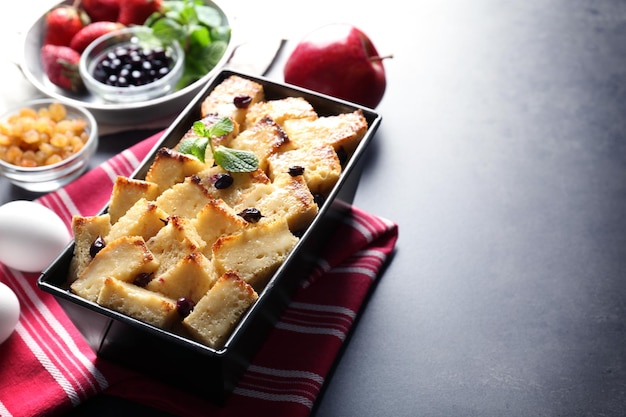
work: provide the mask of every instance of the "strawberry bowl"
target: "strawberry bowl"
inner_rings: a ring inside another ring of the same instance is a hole
[[[144,26],[134,26],[105,34],[89,44],[81,55],[79,66],[79,73],[86,87],[92,95],[101,97],[104,102],[120,103],[143,102],[163,96],[175,90],[183,72],[185,54],[177,41],[166,45],[155,37],[150,29]]]
[[[100,124],[120,126],[135,125],[145,123],[163,122],[163,127],[170,123],[186,106],[207,82],[217,74],[227,63],[238,43],[238,33],[234,27],[234,18],[228,13],[223,5],[218,5],[210,0],[204,0],[203,4],[211,8],[215,30],[223,34],[224,52],[215,57],[215,66],[195,81],[160,96],[141,101],[118,102],[105,100],[100,96],[92,93],[88,90],[79,92],[61,88],[51,82],[43,68],[40,53],[43,46],[46,29],[46,13],[42,14],[23,35],[22,42],[22,53],[19,59],[19,66],[26,79],[38,90],[46,96],[57,99],[65,104],[84,107],[89,110]],[[51,7],[73,4],[73,0],[64,0]]]

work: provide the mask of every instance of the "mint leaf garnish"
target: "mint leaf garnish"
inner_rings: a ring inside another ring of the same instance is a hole
[[[192,155],[199,159],[200,161],[205,162],[205,156],[207,151],[207,147],[210,147],[214,161],[225,170],[231,172],[251,172],[258,168],[259,164],[258,159],[254,153],[249,151],[233,149],[220,145],[214,150],[212,144],[212,138],[226,135],[232,132],[234,127],[231,118],[223,117],[212,125],[208,126],[201,121],[194,122],[193,126],[193,130],[197,137],[189,137],[181,141],[176,149],[181,153]]]
[[[233,149],[220,145],[215,150],[213,153],[214,161],[225,170],[231,172],[251,172],[258,168],[259,161],[254,153],[247,151]]]
[[[189,154],[194,156],[200,160],[201,162],[205,162],[206,149],[209,144],[209,139],[205,137],[196,138],[192,137],[183,140],[178,146],[178,150],[180,153]]]
[[[232,132],[234,127],[231,118],[223,117],[212,125],[208,126],[203,123],[199,121],[194,122],[193,128],[195,133],[201,136],[208,138],[223,136]]]

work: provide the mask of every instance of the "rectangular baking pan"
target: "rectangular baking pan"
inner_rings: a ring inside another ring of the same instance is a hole
[[[233,390],[252,357],[262,344],[296,289],[311,271],[325,243],[352,203],[364,164],[364,156],[382,119],[374,110],[260,77],[224,69],[204,87],[166,131],[133,174],[133,178],[143,179],[160,147],[174,147],[195,121],[200,120],[200,104],[216,85],[232,75],[238,75],[260,83],[264,87],[266,100],[278,99],[290,96],[299,96],[309,101],[320,116],[336,115],[361,109],[368,122],[368,132],[346,164],[338,182],[320,208],[319,213],[286,260],[260,293],[257,301],[247,312],[221,349],[214,349],[171,332],[160,329],[81,298],[69,291],[66,281],[74,246],[73,241],[39,277],[38,284],[40,289],[55,296],[98,356],[154,377],[221,404]],[[107,211],[105,206],[100,213]]]

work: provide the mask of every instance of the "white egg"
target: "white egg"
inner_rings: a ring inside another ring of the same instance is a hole
[[[40,272],[50,264],[62,251],[71,239],[71,235],[62,220],[51,210],[40,204],[24,200],[16,200],[0,206],[0,261],[11,268],[27,272]]]
[[[18,322],[20,314],[20,306],[19,301],[15,293],[4,283],[0,282],[0,344],[2,344],[13,332]]]

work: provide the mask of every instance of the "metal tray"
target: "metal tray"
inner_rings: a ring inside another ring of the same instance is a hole
[[[303,97],[311,103],[320,116],[350,112],[361,109],[368,122],[368,132],[346,164],[339,180],[321,207],[317,216],[301,237],[299,242],[259,295],[257,302],[250,308],[221,349],[213,349],[194,341],[144,323],[86,300],[67,290],[66,279],[73,250],[73,243],[39,276],[38,285],[42,290],[55,295],[72,320],[98,355],[201,395],[220,404],[229,395],[254,354],[263,342],[300,283],[310,273],[321,250],[353,200],[363,167],[364,154],[383,118],[375,111],[295,87],[277,83],[264,78],[227,70],[223,70],[201,90],[165,133],[132,176],[143,179],[160,147],[173,147],[200,116],[200,104],[215,86],[233,74],[248,78],[262,84],[265,90],[266,100],[295,96]],[[203,376],[200,384],[190,377],[191,370]]]

